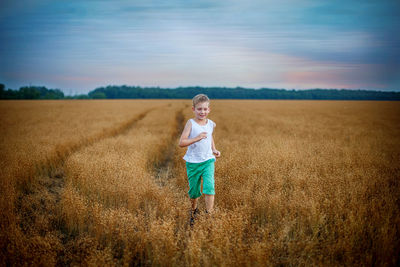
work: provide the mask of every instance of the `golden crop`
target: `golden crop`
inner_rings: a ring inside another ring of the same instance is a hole
[[[160,265],[164,266],[241,265],[395,265],[399,262],[400,226],[400,104],[396,102],[358,101],[276,101],[212,100],[210,118],[217,123],[214,135],[216,146],[223,154],[216,162],[216,212],[208,218],[203,211],[192,230],[188,224],[190,204],[187,193],[188,187],[183,157],[185,150],[178,147],[177,143],[184,124],[192,116],[190,100],[108,100],[104,101],[0,101],[1,190],[0,205],[0,261],[8,265]],[[204,211],[204,202],[201,198],[200,209]]]

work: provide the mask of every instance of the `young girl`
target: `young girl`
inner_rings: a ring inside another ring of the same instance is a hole
[[[188,147],[186,154],[183,158],[186,162],[186,166],[189,185],[189,189],[188,193],[191,201],[191,210],[190,225],[192,226],[196,216],[199,212],[197,206],[198,198],[202,195],[201,188],[201,178],[203,178],[203,192],[205,196],[206,212],[210,214],[213,210],[215,190],[214,187],[214,164],[216,157],[220,157],[221,153],[215,147],[215,146],[212,134],[216,124],[207,117],[210,112],[210,100],[204,93],[194,96],[192,109],[195,117],[187,122],[180,138],[179,145],[181,147]]]

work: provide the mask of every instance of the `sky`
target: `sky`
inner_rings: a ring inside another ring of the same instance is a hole
[[[13,89],[29,85],[37,85],[60,89],[68,95],[86,93],[98,87],[110,85],[157,86],[168,88],[183,86],[208,86],[262,88],[305,89],[316,88],[361,89],[387,91],[400,91],[400,1],[396,0],[254,0],[163,0],[88,0],[84,1],[66,0],[0,0],[0,82]]]

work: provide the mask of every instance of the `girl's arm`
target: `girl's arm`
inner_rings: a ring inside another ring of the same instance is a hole
[[[212,145],[211,143],[212,151],[216,150],[214,140],[214,136],[212,139]]]
[[[200,133],[197,137],[193,138],[189,138],[190,133],[191,129],[191,124],[190,119],[185,126],[180,138],[179,145],[180,147],[184,147],[188,146],[205,138],[207,138],[207,133],[205,132]]]
[[[215,147],[214,138],[212,138],[212,151],[213,153],[216,157],[220,157],[221,154],[220,151],[218,151]]]

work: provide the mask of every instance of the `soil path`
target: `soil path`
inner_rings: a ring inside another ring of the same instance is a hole
[[[174,130],[171,135],[169,140],[162,149],[163,153],[161,158],[158,162],[153,164],[153,170],[151,170],[154,174],[155,179],[160,186],[164,186],[170,178],[175,176],[174,169],[174,156],[176,152],[178,139],[179,138],[184,126],[184,118],[183,109],[181,109],[176,112],[175,117],[175,121]]]

